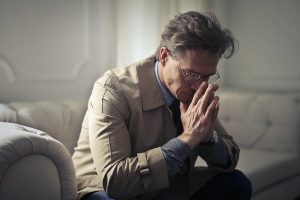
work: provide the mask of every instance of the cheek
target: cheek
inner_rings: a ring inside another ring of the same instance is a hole
[[[176,95],[173,95],[181,101],[186,102],[190,102],[192,99],[194,95],[195,91],[189,86],[185,84],[179,84],[175,86],[178,86],[176,87],[175,87],[173,92],[172,93]]]
[[[172,67],[172,70],[171,70],[167,68],[166,69],[164,77],[165,83],[167,87],[172,94],[174,96],[180,100],[187,99],[194,93],[192,87],[191,89],[191,85],[187,84],[181,79],[179,70],[174,70]]]
[[[170,72],[165,75],[165,82],[167,86],[173,95],[174,93],[177,89],[181,87],[182,84],[180,78],[178,74],[172,71],[168,71]]]

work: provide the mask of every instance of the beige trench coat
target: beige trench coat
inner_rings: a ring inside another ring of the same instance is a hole
[[[79,199],[85,194],[90,192],[102,190],[106,191],[111,198],[120,199],[151,199],[160,190],[168,188],[171,180],[168,179],[166,166],[163,155],[160,147],[172,138],[176,137],[176,129],[173,123],[171,113],[165,103],[155,76],[154,67],[156,61],[154,56],[147,59],[124,68],[117,68],[109,71],[104,74],[95,82],[93,90],[88,103],[88,109],[85,115],[78,144],[73,155],[73,159],[76,171],[79,194]],[[215,128],[227,148],[231,166],[226,169],[219,168],[209,163],[210,159],[214,159],[207,156],[202,156],[208,163],[211,168],[216,171],[229,171],[235,168],[238,159],[239,149],[232,139],[226,132],[219,122],[218,122]],[[195,148],[189,160],[192,167],[199,152]],[[204,176],[198,181],[205,183],[210,177]]]

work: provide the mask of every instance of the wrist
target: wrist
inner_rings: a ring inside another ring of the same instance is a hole
[[[184,142],[188,145],[189,145],[190,148],[193,149],[197,146],[199,142],[189,134],[183,132],[182,134],[177,137],[178,139]]]
[[[208,138],[202,142],[201,143],[201,144],[206,145],[212,145],[217,143],[219,139],[219,137],[216,131],[214,129],[211,134],[209,134]]]

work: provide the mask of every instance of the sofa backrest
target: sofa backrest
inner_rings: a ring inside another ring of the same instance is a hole
[[[267,150],[271,151],[292,152],[300,154],[300,95],[294,94],[277,94],[253,92],[233,91],[221,91],[217,93],[220,97],[220,105],[219,118],[224,126],[242,148],[250,148]],[[87,106],[87,100],[82,101],[43,101],[27,103],[20,103],[0,104],[0,121],[4,121],[17,123],[38,129],[47,133],[64,144],[72,155],[80,132],[82,122]]]
[[[224,91],[219,93],[220,99],[220,106],[219,117],[222,123],[227,130],[234,138],[241,147],[259,149],[272,151],[291,152],[299,154],[300,150],[300,104],[295,95],[291,94],[282,94],[253,92],[231,91]]]
[[[7,105],[3,104],[0,104],[0,121],[10,122],[20,124],[34,128],[46,132],[54,138],[63,143],[67,148],[72,155],[74,150],[74,146],[76,145],[79,135],[84,114],[86,110],[87,105],[87,101],[76,101],[72,100],[68,101],[65,101],[49,101],[27,102],[19,102],[11,103]]]

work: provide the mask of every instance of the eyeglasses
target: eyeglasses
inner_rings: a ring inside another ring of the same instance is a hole
[[[208,81],[206,82],[210,83],[214,82],[220,78],[218,71],[217,70],[215,74],[208,76],[203,76],[197,73],[182,69],[181,70],[181,71],[183,75],[184,81],[187,82],[204,81]],[[176,59],[176,57],[172,52],[171,50],[167,49],[168,53],[171,57]]]
[[[183,75],[184,81],[189,82],[193,82],[201,80],[202,81],[208,81],[206,82],[211,83],[219,79],[220,77],[219,73],[218,72],[217,70],[216,73],[212,75],[208,76],[203,76],[197,73],[182,69],[181,70],[181,71]]]

